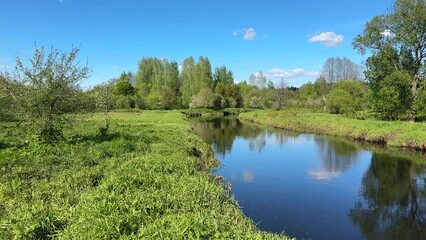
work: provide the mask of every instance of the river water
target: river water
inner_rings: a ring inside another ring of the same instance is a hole
[[[224,119],[204,120],[192,119],[191,123],[195,131],[203,140],[212,145],[216,155],[223,165],[214,172],[221,175],[232,184],[232,193],[245,214],[255,222],[261,230],[279,233],[283,232],[298,239],[426,239],[426,165],[421,163],[426,161],[422,155],[401,151],[391,151],[339,138],[308,134],[301,134],[272,129],[242,122],[236,119]]]

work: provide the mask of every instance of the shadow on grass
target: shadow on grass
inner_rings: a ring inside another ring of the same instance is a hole
[[[0,141],[0,150],[9,148],[13,146],[13,145],[6,143]]]
[[[116,139],[133,140],[137,141],[139,137],[126,134],[115,132],[116,133],[112,133],[104,135],[98,134],[86,135],[82,135],[78,134],[71,137],[69,141],[70,144],[74,144],[84,142],[89,142],[99,144],[104,142],[108,142],[112,141]]]

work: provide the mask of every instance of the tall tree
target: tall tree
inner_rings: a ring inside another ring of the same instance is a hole
[[[258,71],[260,72],[252,73],[250,76],[249,81],[250,85],[255,86],[261,89],[266,88],[267,86],[267,81],[266,77],[263,73],[262,71]]]
[[[343,58],[338,57],[334,57],[326,60],[323,66],[323,71],[322,73],[325,79],[330,83],[334,83],[340,80],[361,80],[360,66],[354,63],[349,59],[345,57]]]
[[[411,120],[415,121],[417,114],[416,104],[418,97],[425,88],[424,82],[425,78],[424,71],[426,55],[426,0],[396,0],[391,11],[387,14],[377,16],[367,23],[363,33],[354,40],[353,45],[360,53],[365,54],[367,50],[371,51],[374,57],[379,57],[384,50],[389,52],[389,48],[395,49],[398,53],[399,64],[395,64],[393,69],[389,69],[385,74],[389,75],[394,71],[407,71],[411,76],[411,91],[412,95],[411,114]],[[367,71],[373,71],[381,66],[373,65],[375,66],[367,66]],[[368,79],[376,81],[376,79]]]
[[[280,109],[284,106],[285,102],[285,97],[287,90],[287,83],[283,80],[285,79],[281,79],[278,84],[277,89],[276,87],[277,103],[277,108]]]
[[[210,62],[208,58],[200,57],[199,60],[195,66],[194,72],[195,74],[195,91],[198,93],[201,89],[205,88],[209,88],[212,89],[213,87],[213,79],[211,66]]]
[[[182,106],[185,107],[189,107],[189,104],[192,96],[196,94],[195,89],[194,83],[195,81],[195,75],[194,71],[195,67],[195,62],[193,57],[188,57],[188,58],[184,60],[182,68],[181,79],[182,87],[181,85],[182,101]]]
[[[218,83],[229,84],[233,84],[234,82],[233,72],[231,70],[227,70],[226,66],[222,66],[222,67],[215,68],[215,72],[213,76],[214,86],[215,87],[216,87]]]
[[[331,89],[332,84],[326,81],[325,77],[322,75],[321,74],[316,80],[314,84],[315,89],[318,95],[322,97],[323,105],[323,110],[326,111],[327,111],[327,96]]]

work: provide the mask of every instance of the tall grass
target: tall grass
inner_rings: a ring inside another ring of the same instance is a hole
[[[16,123],[1,123],[0,144],[0,239],[286,239],[284,235],[260,232],[249,218],[243,215],[234,199],[209,172],[217,163],[210,147],[194,135],[183,115],[179,112],[148,111],[136,113],[111,113],[110,135],[102,136],[98,129],[103,123],[102,114],[88,115],[78,115],[73,128],[65,129],[66,141],[55,145],[39,145],[25,130],[24,124],[16,128]]]

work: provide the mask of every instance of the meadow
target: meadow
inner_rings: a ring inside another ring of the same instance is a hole
[[[35,136],[31,136],[25,124],[11,121],[0,123],[0,239],[287,239],[284,234],[279,235],[259,231],[251,220],[244,215],[230,193],[231,186],[210,172],[219,164],[210,147],[194,134],[183,114],[178,111],[142,111],[133,113],[117,112],[111,113],[110,132],[104,136],[99,133],[99,129],[103,124],[104,118],[102,114],[79,114],[74,116],[73,126],[64,129],[65,140],[52,145],[39,144]]]

